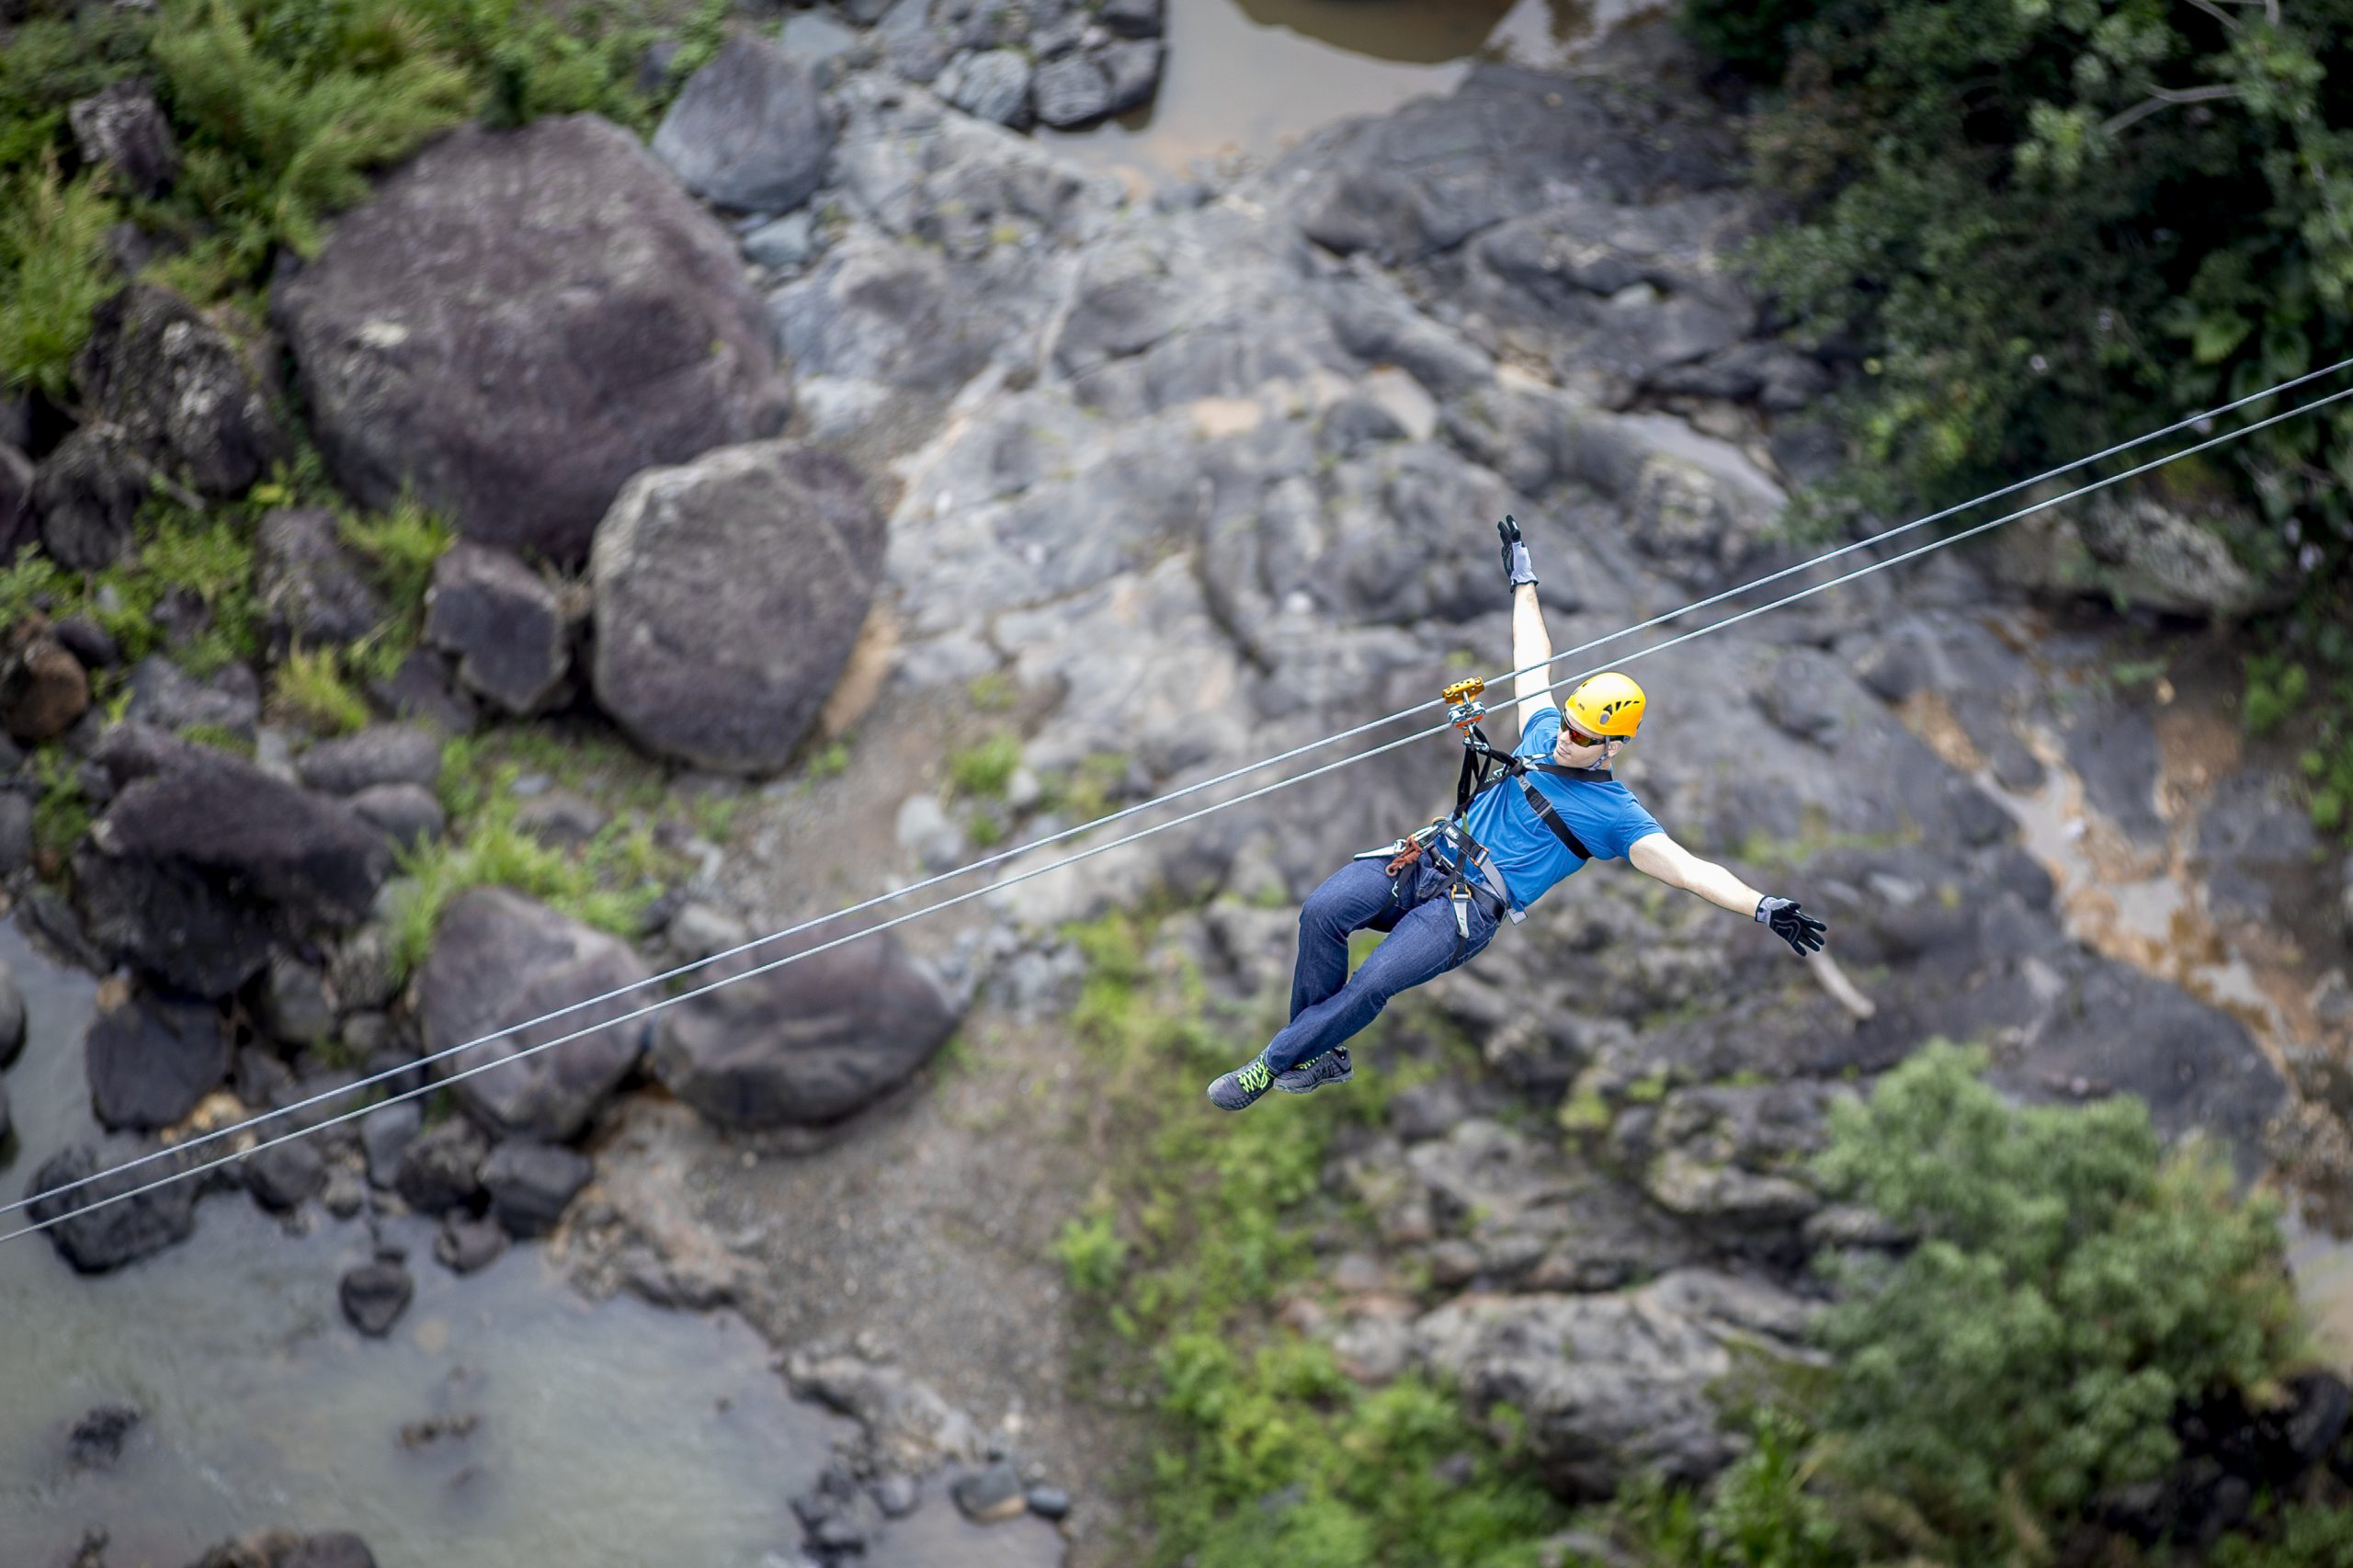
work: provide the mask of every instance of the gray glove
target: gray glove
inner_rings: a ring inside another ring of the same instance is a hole
[[[1824,945],[1825,923],[1803,914],[1796,901],[1767,895],[1761,898],[1755,917],[1757,922],[1767,924],[1776,935],[1787,941],[1801,957],[1821,950]]]
[[[1502,541],[1502,560],[1507,574],[1509,590],[1516,591],[1518,586],[1536,584],[1539,580],[1534,574],[1529,555],[1519,528],[1512,516],[1507,515],[1497,526]]]

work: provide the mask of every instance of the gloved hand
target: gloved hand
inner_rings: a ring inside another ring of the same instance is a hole
[[[1502,540],[1502,556],[1510,589],[1514,591],[1519,586],[1537,583],[1529,553],[1519,528],[1513,517],[1508,515],[1496,526]]]
[[[1785,939],[1801,957],[1821,950],[1824,945],[1825,923],[1803,914],[1798,903],[1789,899],[1768,896],[1760,899],[1754,919],[1769,926],[1774,934]]]

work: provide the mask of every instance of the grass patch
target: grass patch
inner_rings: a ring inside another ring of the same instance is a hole
[[[998,731],[975,746],[957,750],[949,758],[949,780],[953,792],[961,797],[1002,800],[1012,776],[1020,765],[1021,744],[1017,736]]]
[[[318,733],[329,736],[352,733],[367,726],[372,715],[364,697],[347,682],[339,653],[333,648],[308,649],[292,648],[276,671],[273,695],[276,705]]]
[[[62,868],[65,857],[88,833],[94,816],[78,783],[76,761],[57,745],[50,745],[35,751],[32,761],[40,790],[34,807],[32,833],[37,859],[44,863],[45,875]]]
[[[106,233],[118,212],[97,180],[62,181],[53,156],[37,169],[0,181],[0,209],[10,216],[0,227],[0,388],[32,387],[62,401],[71,390],[73,359],[88,337],[94,309],[116,286],[106,256]]]
[[[457,531],[446,518],[404,495],[391,510],[379,514],[344,515],[339,520],[339,535],[363,559],[388,608],[385,619],[348,652],[356,673],[369,680],[389,680],[421,638],[425,618],[425,602],[436,563],[456,541]]]

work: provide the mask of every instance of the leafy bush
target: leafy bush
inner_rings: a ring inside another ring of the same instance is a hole
[[[2219,1543],[2212,1556],[2212,1568],[2338,1568],[2353,1560],[2353,1510],[2305,1505],[2284,1509],[2275,1517],[2261,1517],[2255,1523],[2258,1535],[2231,1537]]]
[[[10,216],[0,227],[0,391],[29,386],[62,399],[70,388],[72,361],[88,337],[93,310],[113,288],[106,260],[106,233],[117,212],[95,180],[63,183],[53,162],[0,181],[0,209]]]
[[[1839,1105],[1820,1170],[1829,1184],[1917,1233],[1921,1242],[1901,1262],[1847,1277],[1848,1296],[1826,1315],[1824,1336],[1836,1363],[1823,1418],[1830,1470],[1866,1495],[1888,1501],[1967,1562],[2040,1556],[2040,1543],[2103,1488],[2155,1477],[2177,1455],[2167,1423],[2180,1403],[2233,1388],[2263,1398],[2301,1348],[2295,1301],[2282,1266],[2276,1205],[2268,1197],[2235,1201],[2227,1172],[2195,1150],[2164,1154],[2141,1101],[2121,1097],[2081,1107],[2014,1108],[1977,1078],[1982,1054],[1935,1044],[1883,1078],[1868,1102]]]

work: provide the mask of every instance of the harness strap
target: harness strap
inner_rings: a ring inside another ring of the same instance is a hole
[[[1522,776],[1518,781],[1528,801],[1540,819],[1560,842],[1582,861],[1588,861],[1595,857],[1531,781]]]

